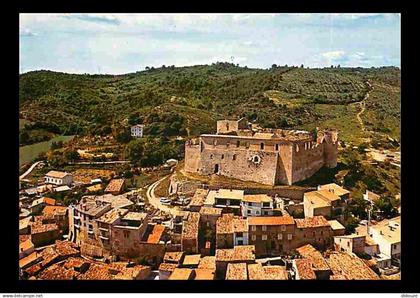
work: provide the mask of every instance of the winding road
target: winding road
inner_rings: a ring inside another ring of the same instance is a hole
[[[160,198],[156,196],[154,192],[156,188],[162,181],[168,177],[169,176],[166,176],[153,183],[147,188],[146,195],[148,199],[149,204],[151,204],[155,208],[167,213],[169,213],[173,216],[178,214],[179,212],[178,208],[165,205],[160,202]]]
[[[21,175],[19,176],[19,180],[21,180],[25,179],[26,176],[30,174],[35,167],[43,161],[38,161],[36,162],[33,164],[32,164],[30,168]]]

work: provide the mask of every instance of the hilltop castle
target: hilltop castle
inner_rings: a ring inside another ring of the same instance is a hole
[[[269,185],[282,184],[290,185],[296,182],[309,178],[324,166],[333,169],[337,164],[338,142],[338,131],[331,129],[316,132],[316,136],[306,131],[274,129],[254,129],[244,118],[237,120],[227,120],[217,121],[217,134],[203,134],[198,138],[185,142],[185,171],[205,175],[216,174],[248,181],[252,181]]]

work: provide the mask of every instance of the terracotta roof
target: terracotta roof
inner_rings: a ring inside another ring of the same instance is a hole
[[[205,215],[212,215],[221,216],[222,212],[222,209],[218,208],[204,206],[203,208],[202,206],[199,212],[199,213]]]
[[[329,266],[332,270],[333,274],[337,274],[344,275],[347,279],[352,280],[378,280],[379,278],[377,274],[357,256],[342,252],[335,251],[330,254],[328,261]]]
[[[33,216],[28,216],[30,217],[27,217],[23,219],[19,220],[19,228],[20,230],[25,229],[29,226],[30,226],[31,221],[32,217]]]
[[[77,255],[79,254],[79,250],[77,245],[76,244],[72,242],[67,240],[63,241],[59,240],[56,240],[55,245],[55,249],[60,256],[68,257],[72,256]]]
[[[63,206],[45,206],[42,212],[43,215],[48,217],[51,216],[62,216],[66,215],[67,209],[67,207]]]
[[[47,268],[38,275],[38,279],[45,280],[72,280],[76,278],[79,274],[79,273],[71,269],[67,269],[59,264],[55,264]]]
[[[155,225],[153,228],[152,232],[149,235],[147,241],[148,243],[152,243],[156,244],[159,243],[162,236],[165,230],[165,226],[161,225]]]
[[[34,276],[38,274],[43,268],[41,264],[42,263],[37,263],[33,265],[25,269],[24,268],[24,272],[28,274],[30,276]]]
[[[109,270],[106,266],[97,264],[96,263],[92,263],[89,267],[89,269],[84,273],[79,275],[77,279],[86,280],[108,280],[113,279],[113,277]]]
[[[88,264],[90,265],[91,262],[88,262],[86,259],[78,257],[69,257],[71,258],[67,259],[63,265],[66,269],[77,269],[77,271],[80,270],[80,269],[83,265]]]
[[[188,220],[183,222],[182,236],[183,239],[197,239],[198,237],[199,224],[200,214],[197,212],[190,212],[187,219]]]
[[[56,223],[52,223],[44,224],[43,223],[38,221],[31,224],[31,234],[36,234],[43,233],[56,230],[59,230],[59,228],[57,224]]]
[[[209,269],[216,270],[216,257],[214,256],[206,256],[202,258],[201,258],[200,262],[198,266],[198,268],[203,269]]]
[[[191,206],[203,206],[204,203],[207,195],[209,191],[208,189],[197,189],[194,195],[191,200],[190,205]]]
[[[247,264],[245,263],[229,263],[227,266],[227,268],[225,280],[246,280],[248,279],[247,268]]]
[[[200,262],[201,256],[200,254],[196,254],[194,255],[186,255],[184,258],[183,265],[186,266],[198,266]]]
[[[261,217],[248,217],[248,224],[251,225],[294,225],[294,221],[293,217],[289,216],[265,216]]]
[[[169,280],[188,280],[193,278],[194,272],[192,269],[182,268],[175,268],[171,275],[170,274]]]
[[[248,264],[248,275],[250,280],[287,280],[288,278],[288,274],[284,266],[262,266],[260,262],[255,264]]]
[[[59,179],[63,178],[68,175],[72,175],[69,173],[58,171],[56,171],[52,170],[54,171],[50,171],[45,175],[47,176],[55,178],[61,178]]]
[[[32,243],[31,239],[27,239],[26,241],[20,243],[19,246],[19,251],[22,252],[28,250],[32,248],[34,248],[34,244]]]
[[[260,203],[267,202],[271,202],[273,201],[272,197],[265,194],[257,194],[255,195],[244,195],[243,200],[241,201],[246,202]]]
[[[330,280],[347,280],[346,276],[345,275],[337,274],[333,274],[335,275],[330,275]]]
[[[178,264],[170,263],[161,263],[159,266],[158,270],[163,271],[167,271],[171,272],[175,270],[176,267],[177,269]]]
[[[105,192],[120,192],[122,190],[124,183],[124,179],[112,179],[109,183],[107,187],[105,188]]]
[[[303,219],[295,219],[296,224],[297,228],[306,228],[325,227],[331,227],[327,220],[322,216],[315,216],[313,217],[306,217]]]
[[[307,259],[295,259],[294,262],[295,262],[298,273],[301,280],[309,280],[316,279],[316,277],[315,273],[312,268],[312,262]]]
[[[182,259],[184,255],[184,252],[166,252],[164,256],[164,262],[177,262],[177,263],[181,262]]]
[[[195,280],[214,280],[215,278],[215,270],[209,269],[194,269],[195,275],[194,281]]]
[[[36,252],[34,252],[29,255],[19,260],[19,265],[22,269],[28,266],[28,265],[32,265],[32,263],[34,263],[40,260],[41,260],[40,255]]]
[[[217,219],[216,226],[216,233],[219,234],[229,234],[243,232],[248,232],[248,225],[247,220],[242,218],[238,216],[234,216],[233,214],[223,214],[222,216]]]
[[[242,245],[240,246],[236,246],[232,249],[216,249],[216,262],[219,261],[224,261],[228,262],[233,261],[240,261],[255,260],[255,246],[253,245]]]
[[[320,188],[322,190],[333,190],[333,193],[339,196],[345,195],[350,193],[349,191],[334,183],[330,183],[330,184],[321,185]]]
[[[56,204],[56,200],[52,198],[44,197],[43,200],[44,203],[48,205],[52,205],[52,206]]]
[[[299,254],[305,258],[311,261],[312,265],[313,270],[328,270],[330,269],[326,261],[320,252],[313,247],[312,245],[308,244],[307,244],[296,249]]]

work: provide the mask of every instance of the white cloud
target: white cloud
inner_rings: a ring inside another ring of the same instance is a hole
[[[37,35],[29,29],[24,27],[20,27],[19,30],[19,35],[22,36],[32,36]]]

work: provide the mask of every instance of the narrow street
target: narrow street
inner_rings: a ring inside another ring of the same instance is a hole
[[[39,161],[37,162],[36,162],[33,164],[32,165],[26,172],[21,175],[20,174],[19,180],[21,180],[25,179],[25,177],[29,175],[36,166],[42,162],[43,161]]]

